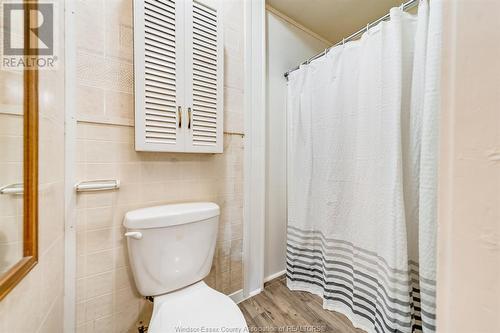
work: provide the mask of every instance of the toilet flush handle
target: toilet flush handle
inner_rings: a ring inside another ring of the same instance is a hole
[[[142,239],[142,233],[140,232],[126,232],[125,235],[125,237],[130,237],[134,239],[138,240]]]

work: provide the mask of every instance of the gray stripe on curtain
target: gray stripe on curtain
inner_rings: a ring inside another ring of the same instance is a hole
[[[341,302],[350,307],[353,312],[372,321],[379,332],[400,332],[397,327],[407,328],[414,332],[421,332],[422,326],[435,331],[434,323],[435,313],[422,312],[420,305],[420,292],[418,274],[418,265],[409,262],[407,271],[394,269],[372,252],[356,246],[346,241],[326,238],[321,232],[289,227],[288,232],[287,255],[287,278],[291,281],[300,281],[310,283],[322,288],[325,299],[329,299]],[[408,291],[390,287],[390,283],[399,285]],[[422,322],[422,315],[427,319]],[[395,274],[398,278],[390,278]],[[426,283],[433,284],[432,280]]]
[[[320,241],[325,249],[333,251],[343,251],[352,255],[358,259],[362,260],[369,264],[376,266],[373,270],[377,272],[380,270],[384,270],[389,281],[401,284],[405,286],[407,285],[407,281],[408,271],[399,270],[389,266],[384,259],[373,252],[360,248],[349,242],[339,239],[327,238],[322,232],[313,230],[305,231],[288,225],[288,242],[294,242],[294,237],[298,239],[300,243],[303,247],[308,243],[307,240],[311,240],[311,244],[315,245],[315,241]],[[413,261],[409,260],[408,265],[413,268],[409,271],[412,277],[412,281],[420,284],[420,292],[430,296],[435,296],[435,286],[436,282],[432,280],[419,277],[418,264]],[[402,281],[398,281],[390,277],[390,276],[398,274],[403,276]],[[435,307],[435,303],[428,303],[427,305]],[[348,246],[348,248],[338,246],[344,244]],[[423,281],[428,286],[422,286]],[[355,250],[361,253],[355,253],[354,250]],[[359,254],[364,253],[365,255]]]

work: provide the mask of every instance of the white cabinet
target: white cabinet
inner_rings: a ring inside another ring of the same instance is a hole
[[[135,85],[135,150],[140,151],[221,153],[223,149],[223,46],[221,19],[217,9],[202,1],[180,0],[134,0],[134,63]]]

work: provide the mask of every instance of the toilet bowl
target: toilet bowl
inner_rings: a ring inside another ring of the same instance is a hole
[[[237,305],[227,296],[209,287],[202,281],[199,282],[175,292],[170,293],[154,298],[155,302],[152,319],[148,331],[149,332],[248,332],[245,320]]]
[[[144,296],[152,296],[154,300],[153,313],[148,332],[153,333],[190,332],[248,332],[244,317],[236,304],[227,296],[207,286],[202,280],[210,271],[215,249],[219,212],[219,207],[213,203],[184,203],[146,208],[128,212],[125,216],[124,225],[127,230],[126,235],[130,262],[137,289]]]

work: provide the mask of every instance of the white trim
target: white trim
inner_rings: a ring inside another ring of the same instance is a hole
[[[65,221],[64,280],[64,332],[71,333],[76,331],[76,193],[73,188],[76,177],[76,123],[75,100],[76,64],[76,49],[75,16],[76,5],[75,0],[70,0],[65,2],[64,18],[65,18],[64,26],[65,32],[64,42],[65,46],[65,90],[64,94],[65,98],[65,195]]]
[[[335,43],[323,37],[302,25],[288,16],[281,12],[275,8],[268,4],[266,4],[266,10],[282,19],[283,20],[301,30],[313,37],[329,45],[333,45]]]
[[[237,304],[238,304],[244,300],[245,299],[243,295],[243,289],[241,289],[229,295],[230,298]]]
[[[247,298],[246,299],[252,298],[253,297],[259,294],[263,291],[263,288],[259,288],[250,292],[249,293]]]
[[[282,270],[282,271],[277,272],[268,276],[264,279],[264,282],[268,282],[272,280],[285,274],[286,272],[286,270]]]
[[[263,291],[262,290],[261,288],[257,289],[252,291],[245,297],[243,289],[241,289],[229,295],[230,298],[237,304],[238,304],[259,294]]]
[[[245,124],[244,159],[244,243],[243,247],[244,277],[244,284],[243,295],[247,297],[252,294],[252,290],[262,289],[264,277],[265,215],[265,144],[266,78],[265,19],[265,0],[260,0],[244,1],[245,33],[245,69],[244,120]]]

